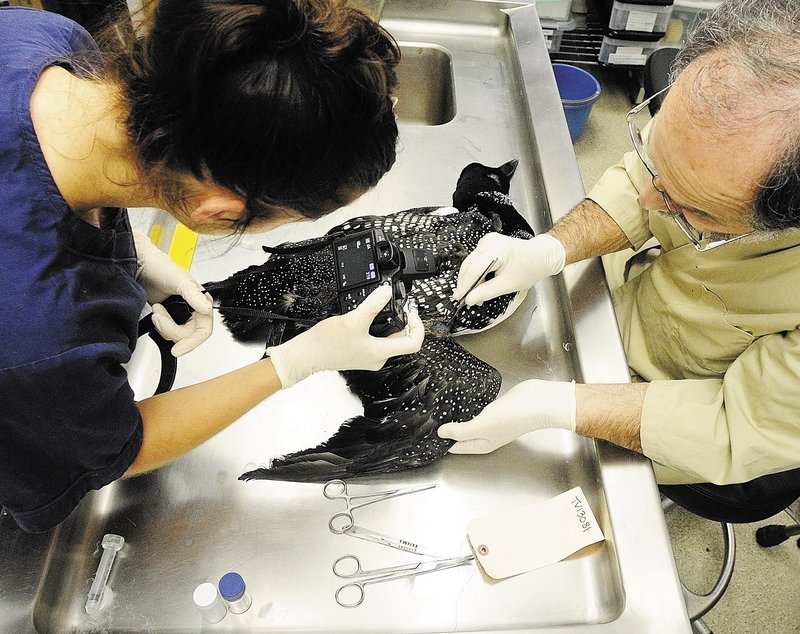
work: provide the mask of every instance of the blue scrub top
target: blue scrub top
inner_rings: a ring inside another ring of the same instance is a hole
[[[123,365],[129,360],[136,342],[138,320],[145,303],[144,291],[135,280],[136,256],[130,227],[125,210],[104,210],[100,228],[90,225],[73,213],[59,192],[46,163],[30,117],[30,100],[33,89],[44,68],[57,63],[80,75],[100,63],[96,45],[84,28],[57,14],[35,9],[0,7],[0,204],[0,486],[0,502],[25,531],[45,531],[64,520],[89,490],[98,489],[123,475],[138,453],[142,440],[142,423]]]

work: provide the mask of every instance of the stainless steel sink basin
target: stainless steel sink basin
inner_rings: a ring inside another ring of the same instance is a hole
[[[369,568],[421,560],[417,556],[328,532],[327,519],[341,506],[322,497],[322,485],[236,480],[241,473],[285,452],[311,446],[328,437],[359,406],[336,373],[318,375],[269,399],[212,440],[166,468],[95,491],[50,538],[46,554],[33,543],[15,565],[41,566],[25,572],[25,591],[14,585],[21,571],[0,568],[0,630],[45,634],[230,631],[245,632],[425,632],[456,631],[661,632],[672,634],[689,631],[651,468],[644,458],[561,431],[538,431],[488,456],[450,456],[427,468],[353,484],[365,490],[434,482],[435,489],[365,508],[356,517],[360,525],[428,546],[447,556],[467,553],[466,526],[473,517],[545,500],[581,485],[607,539],[561,562],[497,583],[471,565],[399,582],[368,587],[364,605],[346,610],[334,602],[333,560],[352,552]],[[510,194],[537,232],[546,228],[584,195],[535,9],[532,4],[465,0],[387,0],[380,19],[403,47],[398,109],[402,138],[397,164],[378,186],[355,203],[322,220],[286,226],[265,234],[246,236],[233,247],[217,239],[200,239],[191,270],[202,281],[219,279],[264,258],[260,246],[317,235],[354,214],[390,212],[423,205],[448,205],[460,168],[473,161],[497,165],[513,158],[521,159]],[[488,332],[464,339],[463,345],[501,371],[505,390],[527,377],[624,383],[629,377],[599,263],[591,262],[569,268],[563,276],[538,285],[514,316]],[[219,322],[211,340],[180,361],[176,386],[194,383],[262,357],[262,346],[236,344]],[[213,581],[232,569],[244,576],[254,604],[243,616],[230,614],[216,626],[204,625],[192,602],[192,591],[200,582]],[[89,617],[82,608],[99,558],[98,543],[107,532],[125,536],[100,611]],[[152,389],[155,352],[143,345],[130,369],[130,379],[142,396]],[[0,555],[24,552],[18,545],[28,539],[0,522]]]
[[[398,69],[398,100],[395,111],[400,121],[404,123],[415,123],[427,125],[438,125],[447,123],[455,117],[456,109],[455,88],[453,79],[451,55],[446,48],[426,43],[404,43],[401,47],[402,56]]]

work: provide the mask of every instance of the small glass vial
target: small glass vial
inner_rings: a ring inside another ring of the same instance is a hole
[[[231,613],[238,614],[244,613],[250,608],[252,601],[251,597],[246,591],[245,583],[241,575],[235,572],[229,572],[221,577],[218,585],[220,593],[226,604],[228,609]]]
[[[226,603],[222,599],[215,585],[209,582],[205,582],[196,587],[193,594],[193,601],[205,620],[209,623],[216,623],[222,620],[227,613]]]

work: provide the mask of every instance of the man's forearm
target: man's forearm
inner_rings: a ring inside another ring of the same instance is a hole
[[[621,446],[641,453],[640,426],[642,406],[647,387],[646,383],[612,385],[600,384],[576,384],[576,431],[585,436],[607,440]],[[554,225],[548,233],[557,239],[564,246],[567,264],[616,252],[632,246],[624,232],[605,210],[592,200],[586,198]]]
[[[602,439],[642,454],[640,431],[642,407],[648,383],[632,383],[630,384],[576,384],[576,432],[584,436]]]
[[[573,208],[569,213],[556,223],[548,233],[560,241],[565,248],[567,264],[619,251],[632,246],[625,234],[619,226],[598,204],[591,200],[586,199]]]

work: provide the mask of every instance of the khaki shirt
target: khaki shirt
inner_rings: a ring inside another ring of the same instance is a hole
[[[795,228],[761,241],[734,242],[703,253],[697,251],[670,217],[643,209],[638,203],[638,192],[651,178],[633,151],[606,172],[587,196],[601,206],[619,225],[635,248],[603,258],[628,362],[632,371],[650,383],[645,396],[641,425],[642,452],[652,459],[659,483],[709,482],[733,483],[800,466],[800,234]]]

